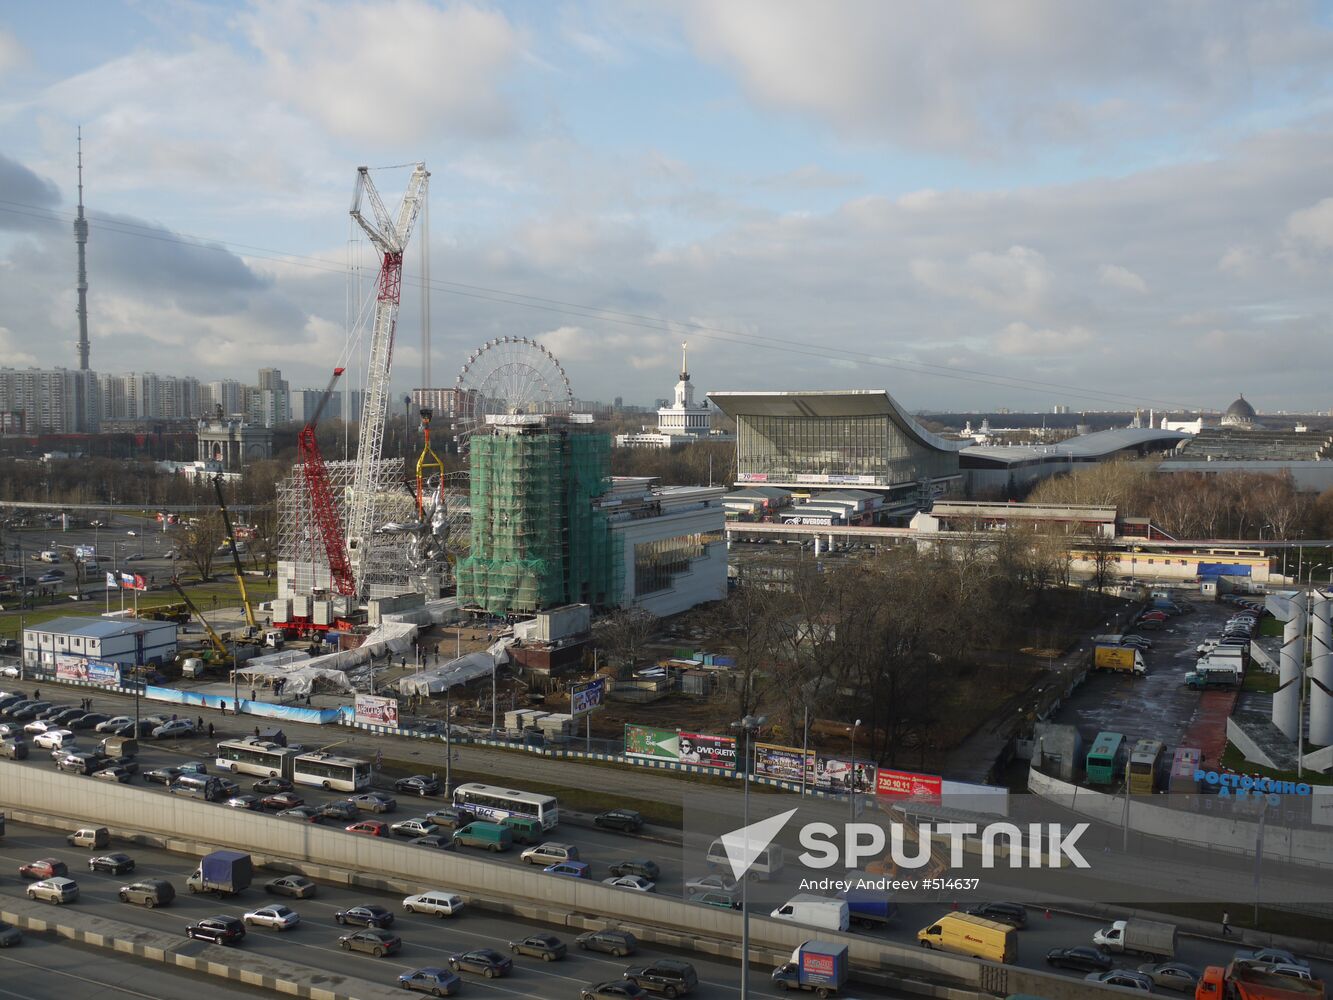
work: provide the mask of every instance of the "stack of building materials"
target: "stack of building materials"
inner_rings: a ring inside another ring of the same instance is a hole
[[[574,726],[574,719],[572,715],[560,713],[549,713],[534,721],[535,725],[541,732],[546,739],[568,736],[572,733]]]
[[[505,713],[505,731],[517,734],[529,728],[536,728],[536,721],[550,713],[534,709],[519,709]]]

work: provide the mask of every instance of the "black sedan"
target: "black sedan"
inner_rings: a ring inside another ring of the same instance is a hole
[[[553,934],[538,934],[508,942],[512,953],[538,957],[546,961],[553,961],[563,958],[567,952],[567,945]]]
[[[632,833],[640,830],[644,824],[643,818],[637,811],[626,809],[612,809],[596,816],[594,822],[599,827]]]
[[[641,1000],[649,995],[640,987],[631,981],[622,980],[589,985],[580,990],[580,1000]]]
[[[280,777],[267,777],[254,782],[252,786],[253,792],[260,795],[269,795],[292,791],[294,786],[290,780]]]
[[[1073,947],[1071,948],[1056,948],[1049,951],[1046,956],[1047,964],[1060,968],[1086,972],[1102,972],[1113,968],[1113,960],[1109,954],[1099,949],[1091,947]]]
[[[414,845],[448,851],[457,851],[457,843],[449,836],[433,834],[415,838],[407,842]]]
[[[650,859],[636,858],[614,863],[608,867],[608,872],[613,876],[622,876],[626,875],[639,876],[656,882],[660,877],[660,868],[658,864]]]
[[[336,800],[316,807],[316,814],[322,818],[328,818],[342,820],[350,822],[359,818],[361,812],[356,805],[348,800]]]
[[[111,717],[103,713],[85,713],[71,720],[66,723],[67,728],[77,731],[81,730],[94,729],[97,725],[109,721]]]
[[[395,792],[402,794],[414,794],[420,796],[434,795],[440,792],[441,786],[438,779],[432,776],[419,774],[397,780],[394,785]]]
[[[482,974],[488,979],[506,975],[512,970],[513,960],[493,949],[483,948],[452,955],[447,962],[454,972],[464,971]]]
[[[135,860],[122,852],[113,854],[94,857],[89,859],[88,866],[90,871],[99,871],[120,874],[133,871],[135,867]]]
[[[286,896],[296,898],[307,898],[315,895],[317,888],[316,884],[305,876],[292,874],[279,877],[268,881],[265,885],[265,891],[270,894]]]
[[[394,921],[394,914],[383,906],[372,904],[361,904],[335,913],[335,921],[339,924],[348,924],[382,928],[386,928],[392,925]]]
[[[143,777],[146,782],[168,785],[184,772],[178,767],[172,766],[166,766],[144,772]]]

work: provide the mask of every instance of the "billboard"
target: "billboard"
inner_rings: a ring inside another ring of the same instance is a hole
[[[354,706],[356,723],[394,727],[399,727],[398,699],[362,694],[356,694]]]
[[[852,762],[838,758],[827,757],[820,755],[815,758],[814,787],[823,790],[838,792],[850,791],[854,780],[857,793],[868,793],[876,787],[875,765],[867,761]]]
[[[797,748],[763,743],[755,743],[754,773],[758,776],[799,783],[803,780],[803,776],[808,778],[813,768],[814,753]]]
[[[716,768],[734,769],[736,764],[736,738],[683,732],[631,724],[625,724],[625,756],[658,759]]]
[[[119,687],[121,682],[120,668],[119,664],[84,659],[79,657],[59,653],[56,657],[56,678],[63,681],[74,681],[106,687]]]
[[[571,714],[577,718],[595,709],[602,707],[604,699],[606,683],[605,677],[597,680],[574,685],[571,689]]]
[[[903,772],[880,768],[877,776],[875,788],[877,796],[904,798],[932,798],[938,800],[942,797],[942,778],[938,776],[909,772]]]

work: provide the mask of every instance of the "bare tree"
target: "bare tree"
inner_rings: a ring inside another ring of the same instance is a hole
[[[181,556],[196,568],[202,580],[209,580],[214,559],[225,537],[225,532],[220,513],[211,511],[196,519],[195,523],[178,526],[174,533],[174,542]]]
[[[1110,539],[1100,534],[1095,534],[1090,542],[1088,548],[1092,570],[1091,582],[1093,587],[1099,594],[1103,592],[1109,583],[1115,572],[1114,555],[1116,551]]]
[[[600,621],[596,628],[596,644],[611,663],[631,667],[637,662],[656,625],[657,619],[651,613],[640,607],[618,609]]]

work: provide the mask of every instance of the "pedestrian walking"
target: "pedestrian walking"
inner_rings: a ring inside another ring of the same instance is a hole
[[[257,701],[257,694],[256,689],[252,689],[251,694],[251,701]]]
[[[214,737],[215,729],[213,722],[208,722],[207,729],[208,735],[210,739]]]
[[[35,688],[33,694],[33,700],[40,700],[40,690]]]
[[[256,739],[260,736],[260,728],[257,726],[255,726],[253,732]]]
[[[311,704],[311,695],[308,691],[305,696],[305,703],[308,708]]]
[[[1230,926],[1230,918],[1229,911],[1224,911],[1221,921],[1221,931],[1223,936],[1226,937],[1231,936],[1232,932]]]
[[[198,716],[196,722],[196,729],[202,732],[204,728],[204,721],[201,716]]]
[[[227,702],[224,700],[220,700],[220,713],[225,716],[227,708]]]

